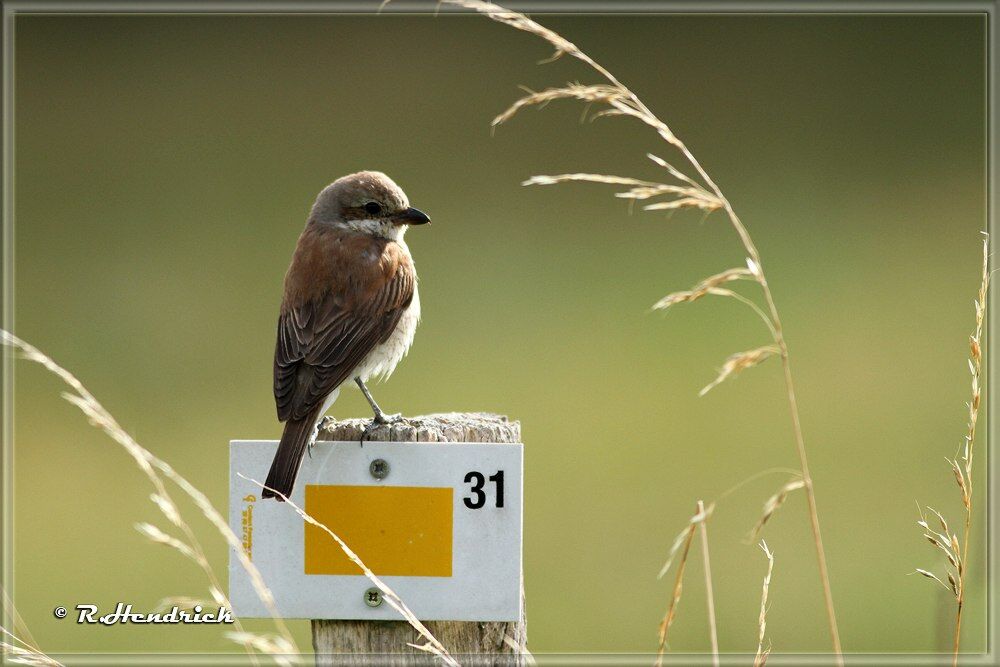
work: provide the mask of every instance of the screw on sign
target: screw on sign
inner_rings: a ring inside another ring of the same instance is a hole
[[[379,607],[382,603],[382,595],[381,590],[376,587],[370,587],[364,593],[364,599],[366,604],[370,607]]]
[[[387,461],[383,459],[376,459],[371,462],[369,468],[370,474],[377,479],[384,479],[389,473],[390,467]]]

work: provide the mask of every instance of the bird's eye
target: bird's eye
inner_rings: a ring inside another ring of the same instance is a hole
[[[382,212],[382,207],[378,203],[374,202],[369,202],[364,205],[364,208],[368,214],[373,215],[378,215]]]

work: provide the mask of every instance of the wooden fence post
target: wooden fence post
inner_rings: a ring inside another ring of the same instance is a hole
[[[383,665],[404,666],[430,663],[432,656],[409,647],[406,643],[423,643],[411,626],[404,621],[317,620],[312,620],[312,633],[317,665]],[[459,662],[480,665],[523,665],[527,636],[524,593],[522,582],[520,620],[516,622],[483,622],[427,621],[425,626]],[[453,442],[518,443],[521,437],[519,421],[508,421],[506,416],[482,413],[447,413],[410,418],[375,430],[368,439],[372,441],[415,442]],[[369,420],[352,419],[328,424],[320,429],[319,440],[358,441]]]

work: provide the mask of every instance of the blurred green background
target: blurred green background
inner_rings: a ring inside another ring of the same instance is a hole
[[[649,130],[623,118],[580,124],[581,106],[569,101],[525,112],[491,135],[489,121],[519,95],[519,83],[535,89],[596,77],[569,58],[538,67],[551,51],[536,38],[474,16],[27,16],[16,20],[16,332],[76,373],[131,433],[225,508],[228,440],[279,436],[271,392],[271,360],[281,280],[314,194],[339,175],[365,168],[385,170],[435,222],[407,236],[420,272],[424,319],[410,356],[376,396],[392,412],[497,411],[522,421],[526,451],[525,565],[531,648],[537,652],[636,652],[656,650],[656,626],[666,607],[670,582],[655,579],[671,542],[700,498],[711,499],[760,470],[797,466],[779,365],[772,361],[698,399],[726,355],[767,342],[764,328],[736,303],[708,300],[661,315],[647,312],[657,298],[743,261],[743,252],[722,215],[634,213],[605,186],[520,187],[531,174],[584,171],[659,178],[646,151],[680,162]],[[621,78],[686,141],[731,200],[757,240],[787,330],[845,649],[856,652],[947,651],[953,613],[948,593],[910,572],[943,564],[915,527],[917,499],[959,521],[958,493],[945,461],[961,443],[969,390],[966,359],[985,213],[985,22],[983,16],[562,16],[542,18]],[[151,488],[124,453],[59,397],[60,385],[36,366],[19,362],[16,374],[15,601],[41,646],[48,651],[233,651],[217,628],[129,627],[95,629],[52,618],[54,605],[134,603],[141,610],[170,595],[204,595],[203,578],[188,561],[136,534],[134,522],[160,519],[148,500]],[[725,651],[754,651],[764,556],[744,539],[766,500],[788,477],[775,473],[747,484],[720,504],[710,528],[720,640]],[[764,533],[776,555],[768,628],[776,652],[825,650],[829,647],[803,496],[792,496]],[[693,557],[672,637],[675,651],[705,651],[709,646],[700,560]],[[964,647],[985,649],[984,538],[979,530]],[[218,571],[225,573],[227,550],[208,526],[196,523]],[[347,391],[331,412],[338,417],[367,415],[361,395]],[[292,622],[300,647],[310,650],[308,623]]]

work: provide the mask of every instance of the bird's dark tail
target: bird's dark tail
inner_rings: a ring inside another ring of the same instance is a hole
[[[280,442],[265,483],[266,488],[261,493],[262,499],[275,498],[280,502],[284,500],[270,489],[277,491],[287,497],[291,495],[306,447],[310,440],[317,421],[318,413],[314,411],[301,419],[289,419],[285,424],[284,429]]]

